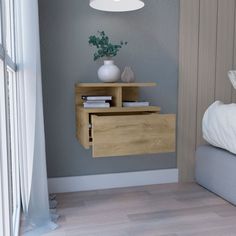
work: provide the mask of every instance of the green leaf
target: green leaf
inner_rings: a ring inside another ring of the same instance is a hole
[[[119,51],[123,46],[128,44],[128,42],[120,41],[120,44],[115,44],[111,43],[109,38],[105,33],[104,31],[98,31],[98,35],[93,35],[89,36],[89,38],[88,42],[90,46],[92,46],[96,47],[97,51],[94,54],[94,61],[95,61],[100,58],[107,57],[112,57],[116,56]]]

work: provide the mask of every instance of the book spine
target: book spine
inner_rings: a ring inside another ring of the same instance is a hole
[[[95,101],[97,100],[93,101],[89,101],[85,100],[84,103],[89,103],[87,104],[94,103],[106,103],[106,101],[105,100],[101,101],[99,100]]]
[[[99,101],[103,100],[108,101],[112,100],[112,97],[110,96],[82,96],[82,99],[88,101]]]
[[[99,104],[97,103],[93,103],[87,104],[89,103],[84,103],[84,108],[109,108],[110,106],[110,104],[108,103],[103,103]]]
[[[142,107],[149,106],[149,102],[123,102],[123,107]]]

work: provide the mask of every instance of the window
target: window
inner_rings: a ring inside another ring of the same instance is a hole
[[[1,0],[0,2],[0,45],[2,45],[2,17],[1,4]]]
[[[15,25],[14,0],[0,0],[0,76],[0,224],[5,227],[0,228],[0,235],[18,235],[20,212],[20,195],[19,172],[18,128],[17,94],[17,76],[15,54],[15,31],[16,33]]]
[[[5,91],[4,86],[5,88],[4,77],[5,72],[4,69],[4,61],[0,59],[0,223],[2,227],[0,227],[0,235],[10,235],[10,228],[11,230],[10,223],[11,219],[10,214],[9,190],[9,182],[8,169],[7,148],[7,142],[6,121]]]
[[[6,51],[8,55],[12,60],[13,61],[15,61],[15,44],[14,23],[14,4],[13,0],[5,0],[5,21],[6,39],[6,47],[7,51]]]
[[[16,77],[16,72],[9,67],[7,67],[7,100],[8,108],[9,130],[8,135],[9,133],[9,165],[10,169],[9,173],[10,177],[11,195],[11,203],[10,201],[11,209],[11,213],[13,225],[13,230],[17,231],[17,224],[20,211],[20,199],[19,176],[19,161],[18,138],[18,126],[17,103],[17,92],[16,88],[17,84]]]

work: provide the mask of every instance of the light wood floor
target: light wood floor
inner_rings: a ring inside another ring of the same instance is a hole
[[[195,184],[182,185],[174,184],[140,187],[121,189],[77,193],[57,194],[57,200],[59,201],[58,212],[61,216],[59,223],[60,227],[56,230],[44,236],[168,236],[185,236],[189,235],[210,236],[236,236],[236,208],[220,198]]]

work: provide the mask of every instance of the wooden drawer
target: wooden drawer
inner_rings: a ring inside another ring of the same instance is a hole
[[[92,125],[92,135],[93,157],[99,157],[122,156],[128,155],[149,154],[158,153],[175,152],[176,140],[176,116],[173,114],[166,115],[155,113],[150,114],[128,115],[115,115],[111,116],[96,115],[92,115],[91,119]]]

